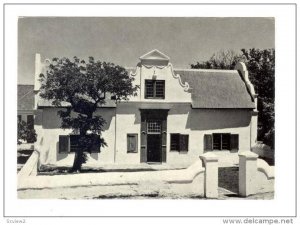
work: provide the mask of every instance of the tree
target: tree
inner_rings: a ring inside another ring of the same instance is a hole
[[[194,69],[234,69],[235,65],[240,61],[241,61],[243,57],[242,56],[237,54],[235,51],[231,50],[223,50],[213,54],[213,55],[208,61],[198,62],[195,64],[191,64],[191,68]]]
[[[249,73],[249,78],[255,88],[255,90],[258,95],[258,140],[261,140],[272,147],[274,149],[275,128],[274,127],[275,117],[274,108],[275,86],[275,49],[268,49],[262,50],[253,48],[248,50],[242,49],[240,54],[236,53],[231,50],[225,51],[221,51],[215,54],[207,61],[202,62],[198,62],[195,64],[191,64],[191,68],[196,69],[234,69],[237,62],[241,61],[245,63],[248,69]]]
[[[26,141],[30,143],[32,143],[36,141],[37,134],[36,133],[34,129],[30,128],[25,121],[21,120],[19,120],[18,123],[18,127],[17,134],[18,132],[17,140],[17,144],[21,144],[23,142],[21,141]]]
[[[95,61],[93,57],[89,57],[88,63],[75,57],[72,61],[67,58],[54,58],[50,64],[46,74],[40,74],[41,87],[40,90],[40,96],[45,99],[50,100],[54,106],[62,106],[62,103],[69,103],[68,107],[58,111],[58,114],[61,119],[61,128],[66,129],[72,129],[72,133],[78,134],[78,147],[75,152],[75,156],[71,172],[80,171],[82,164],[86,162],[87,154],[91,152],[92,146],[97,142],[102,147],[107,145],[101,134],[105,121],[101,116],[95,115],[96,109],[106,103],[105,94],[110,93],[115,97],[116,101],[126,100],[131,95],[136,95],[137,87],[132,84],[134,78],[129,76],[126,70],[120,66],[105,62]]]
[[[242,54],[245,59],[245,62],[249,71],[249,78],[254,85],[257,93],[258,93],[258,112],[259,110],[258,119],[259,126],[258,133],[258,137],[274,149],[275,130],[274,126],[275,120],[274,104],[275,96],[275,49],[269,49],[261,50],[252,48],[248,50],[242,49]]]

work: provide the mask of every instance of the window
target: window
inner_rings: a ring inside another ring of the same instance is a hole
[[[79,135],[60,135],[59,138],[59,153],[63,153],[74,152],[78,150],[79,150]],[[100,137],[101,136],[92,134],[93,135],[87,135],[86,137],[90,138],[86,141],[89,142],[91,145],[90,152],[93,153],[100,153]]]
[[[230,150],[230,134],[220,133],[214,133],[213,136],[213,150]]]
[[[161,121],[157,120],[151,120],[147,121],[147,133],[150,134],[160,134],[161,132]]]
[[[155,98],[164,99],[165,95],[165,81],[163,80],[145,80],[145,98]]]
[[[172,133],[174,134],[170,134],[170,150],[173,151],[186,152],[188,151],[189,141],[189,135],[187,135],[176,133]]]
[[[138,150],[138,134],[127,134],[127,153],[136,153],[138,152],[137,148]]]
[[[18,115],[18,122],[21,122],[22,118],[22,116],[20,115]]]
[[[239,136],[238,134],[222,133],[215,133],[211,135],[209,134],[205,134],[204,137],[204,150],[238,150],[239,148]]]

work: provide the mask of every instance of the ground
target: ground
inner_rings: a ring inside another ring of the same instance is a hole
[[[187,198],[198,199],[203,199],[203,196],[186,196],[174,195],[168,186],[160,186],[161,184],[145,186],[135,185],[96,186],[80,187],[59,188],[47,189],[38,189],[18,190],[18,198],[25,199],[99,199],[127,199],[152,198],[179,199]],[[232,167],[223,167],[219,168],[219,200],[234,199],[274,199],[274,193],[266,193],[253,195],[246,198],[238,197],[238,167],[234,166]]]
[[[124,199],[155,198],[178,199],[187,197],[171,195],[166,192],[161,194],[159,190],[160,186],[156,186],[155,190],[147,190],[147,188],[135,185],[126,186],[124,185],[119,185],[117,186],[92,186],[86,187],[64,188],[47,189],[35,190],[26,190],[18,191],[18,198],[25,199],[43,199],[47,198],[56,199]],[[266,193],[253,195],[246,198],[239,197],[234,193],[222,188],[219,188],[219,200],[234,199],[239,200],[250,199],[274,199],[274,193]],[[191,199],[203,199],[203,197],[197,196],[192,196]]]

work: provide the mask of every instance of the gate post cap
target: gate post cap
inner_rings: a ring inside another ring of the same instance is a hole
[[[200,160],[201,159],[207,162],[211,162],[218,161],[218,158],[216,154],[215,156],[215,154],[211,152],[208,152],[203,154],[200,156]]]

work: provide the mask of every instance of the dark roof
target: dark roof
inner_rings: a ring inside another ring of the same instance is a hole
[[[18,94],[18,98],[17,100],[18,104],[17,109],[20,110],[33,110],[34,106],[34,94],[33,89],[34,91],[34,85],[18,85],[18,91],[17,89]]]
[[[255,108],[255,105],[250,94],[247,89],[245,84],[237,70],[216,70],[186,69],[188,70],[180,69],[175,69],[174,72],[175,74],[179,74],[183,83],[186,82],[189,84],[192,97],[192,107],[195,108]]]

